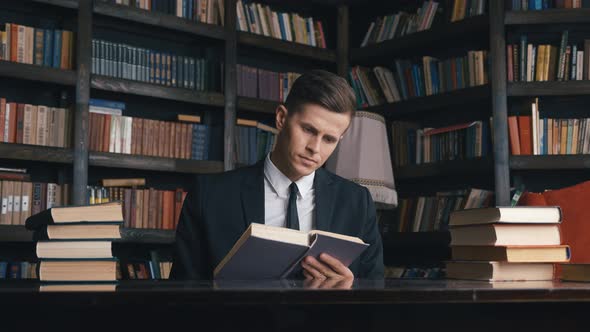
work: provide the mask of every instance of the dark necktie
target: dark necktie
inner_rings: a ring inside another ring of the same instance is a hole
[[[287,227],[292,229],[299,230],[299,224],[297,208],[297,194],[298,190],[297,186],[294,181],[289,187],[290,193],[286,219],[287,219]]]

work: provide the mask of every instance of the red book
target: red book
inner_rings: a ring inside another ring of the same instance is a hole
[[[17,103],[11,102],[12,103],[8,103],[8,104],[10,111],[8,121],[9,121],[8,134],[8,141],[6,142],[12,143],[16,143],[17,120]],[[7,114],[8,116],[8,111]]]
[[[520,144],[520,151],[521,155],[532,155],[532,136],[531,125],[532,117],[529,115],[518,115],[518,124]]]
[[[510,150],[512,155],[521,155],[520,142],[518,124],[518,120],[516,116],[509,116],[508,118],[509,140],[510,146]]]

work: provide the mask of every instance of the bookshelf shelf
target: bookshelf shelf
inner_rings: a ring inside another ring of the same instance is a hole
[[[223,163],[220,161],[209,161],[178,159],[167,158],[148,156],[121,154],[96,152],[89,152],[89,166],[136,169],[194,174],[199,173],[214,173],[223,171]]]
[[[23,144],[4,143],[0,143],[0,158],[5,159],[17,160],[38,161],[57,163],[72,163],[73,159],[73,152],[71,149],[51,147]]]
[[[64,70],[50,67],[27,64],[5,61],[0,60],[0,76],[4,77],[51,83],[55,83],[68,86],[75,86],[77,78],[76,72],[72,70]]]
[[[123,243],[148,243],[155,244],[159,243],[164,244],[169,244],[174,242],[175,236],[175,230],[145,229],[121,228],[121,239],[114,240],[114,242]],[[0,242],[33,242],[33,232],[28,230],[22,225],[0,225]]]
[[[244,32],[238,32],[237,38],[238,44],[245,45],[268,50],[289,55],[291,55],[313,60],[332,63],[336,63],[336,52],[333,50],[310,46],[303,44],[281,40],[276,38]]]
[[[581,95],[590,94],[590,81],[584,80],[578,81],[562,81],[540,82],[522,82],[508,83],[507,88],[507,96],[554,96],[577,95]]]
[[[383,238],[384,246],[391,247],[412,247],[435,246],[448,246],[450,243],[450,233],[447,231],[432,231],[430,232],[398,232],[388,233],[386,237]]]
[[[510,156],[510,168],[513,170],[579,170],[590,169],[590,155],[529,155],[525,156]]]
[[[397,120],[409,115],[456,105],[463,105],[484,100],[489,99],[491,95],[490,85],[481,85],[483,86],[472,87],[424,97],[414,98],[393,103],[370,107],[364,109],[367,111],[378,113],[390,120]]]
[[[237,109],[244,111],[250,111],[262,113],[274,114],[277,106],[280,102],[267,100],[245,97],[238,97]]]
[[[492,159],[488,157],[471,159],[447,161],[443,162],[430,163],[415,165],[411,165],[395,168],[394,172],[396,180],[407,180],[419,178],[439,176],[458,175],[485,173],[492,173],[493,169],[493,163]]]
[[[576,9],[551,9],[535,11],[506,11],[504,23],[507,25],[519,25],[542,24],[565,24],[586,23],[590,23],[590,9],[586,8],[580,8]]]
[[[458,22],[446,24],[444,26],[434,27],[429,30],[418,32],[408,35],[378,43],[369,45],[365,47],[352,49],[350,51],[352,62],[368,65],[376,65],[382,63],[390,63],[392,58],[403,56],[414,56],[421,51],[431,51],[437,49],[447,49],[457,45],[464,45],[468,41],[476,41],[481,42],[482,37],[489,28],[489,19],[487,15],[467,18]],[[460,39],[455,37],[460,35]]]
[[[223,94],[216,92],[207,92],[166,86],[141,82],[127,80],[96,75],[91,75],[91,87],[100,90],[144,96],[154,97],[192,103],[220,107],[224,107],[224,98]]]
[[[94,7],[94,13],[102,15],[122,19],[128,21],[151,25],[172,30],[186,32],[192,34],[221,40],[225,40],[226,36],[225,29],[221,26],[191,21],[186,19],[177,17],[173,15],[166,14],[135,8],[128,6],[99,2],[95,2]]]
[[[78,1],[74,0],[32,0],[35,2],[39,3],[43,3],[61,7],[75,9],[73,8],[78,8]]]
[[[115,242],[122,243],[147,243],[154,244],[158,243],[163,244],[170,244],[174,243],[175,239],[175,230],[148,229],[121,228],[121,234],[122,238],[119,240],[115,240]]]

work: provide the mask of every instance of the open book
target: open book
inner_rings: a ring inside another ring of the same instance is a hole
[[[340,260],[344,265],[349,266],[369,245],[358,238],[325,231],[313,230],[308,233],[281,227],[252,223],[237,241],[229,252],[214,270],[214,279],[248,280],[255,279],[274,279],[289,278],[297,274],[301,268],[300,261],[307,256],[313,256],[318,258],[321,253],[326,253]]]

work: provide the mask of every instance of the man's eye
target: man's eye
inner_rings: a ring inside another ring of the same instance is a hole
[[[308,133],[311,133],[312,132],[311,128],[307,127],[303,127],[303,130]]]

